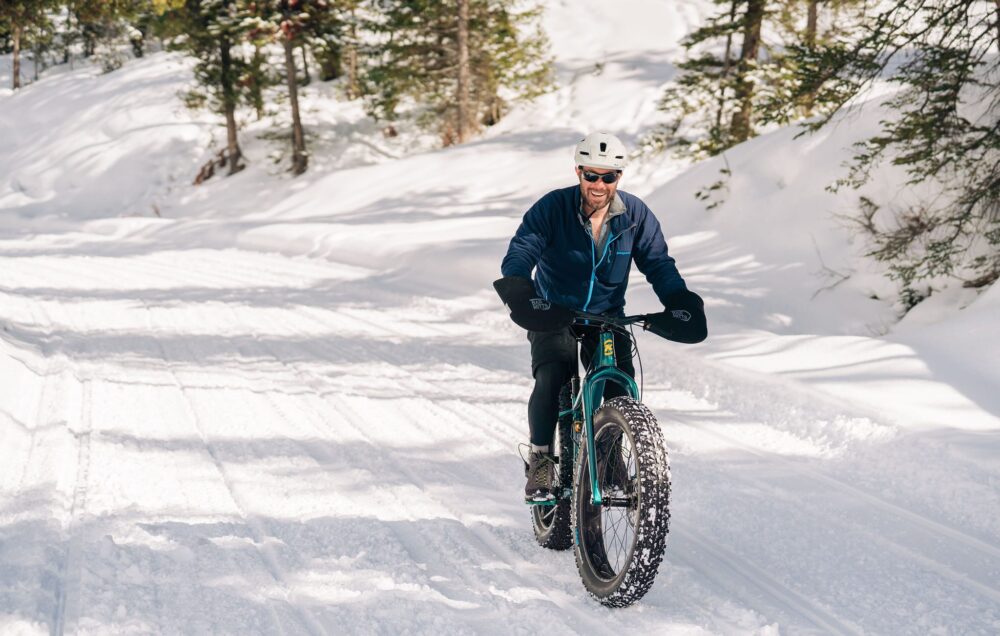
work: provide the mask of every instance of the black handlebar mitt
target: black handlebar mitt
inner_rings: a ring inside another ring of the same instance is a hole
[[[646,324],[647,329],[660,336],[673,341],[690,344],[701,342],[707,337],[707,323],[704,311],[704,303],[700,296],[688,290],[680,290],[669,295],[665,300],[665,311],[649,315]]]
[[[497,280],[493,285],[501,299],[508,308],[512,320],[519,326],[530,331],[558,331],[571,325],[574,320],[573,312],[568,308],[551,303],[539,297],[530,278],[508,276]]]

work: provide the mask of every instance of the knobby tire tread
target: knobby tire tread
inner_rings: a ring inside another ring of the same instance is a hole
[[[669,526],[670,469],[662,432],[655,418],[648,408],[628,397],[619,397],[608,401],[594,415],[595,439],[601,426],[613,420],[618,424],[629,429],[633,439],[639,483],[640,512],[633,552],[627,564],[609,583],[598,576],[584,552],[586,548],[579,527],[581,497],[590,490],[581,486],[589,479],[586,448],[581,448],[575,463],[574,493],[572,498],[571,515],[577,542],[575,553],[577,567],[584,585],[592,597],[608,607],[627,607],[642,598],[652,586],[664,553]]]

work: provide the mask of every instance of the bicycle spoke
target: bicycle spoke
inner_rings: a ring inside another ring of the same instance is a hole
[[[626,508],[604,506],[601,511],[601,534],[608,563],[617,574],[621,571],[623,563],[627,562],[636,534],[635,503]],[[598,471],[602,492],[609,493],[616,491],[624,492],[628,496],[632,496],[630,485],[634,479],[635,465],[633,450],[627,436],[618,431],[616,435],[607,434]]]

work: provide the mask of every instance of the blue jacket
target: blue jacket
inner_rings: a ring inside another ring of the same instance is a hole
[[[502,275],[530,278],[535,268],[535,290],[545,299],[558,304],[593,313],[622,313],[625,303],[625,293],[632,261],[645,276],[662,304],[672,292],[687,289],[668,250],[659,223],[651,211],[638,197],[621,191],[616,192],[626,208],[624,212],[607,218],[609,238],[600,249],[580,220],[580,187],[577,185],[552,191],[541,198],[526,212],[502,262]]]

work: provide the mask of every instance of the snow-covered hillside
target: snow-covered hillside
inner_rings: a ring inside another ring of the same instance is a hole
[[[836,215],[850,211],[855,194],[825,192],[855,142],[878,125],[877,106],[819,135],[794,139],[796,130],[775,130],[727,154],[734,175],[725,204],[707,212],[691,195],[719,175],[716,160],[689,168],[660,156],[630,167],[621,187],[643,197],[659,216],[683,276],[706,300],[711,337],[695,347],[641,338],[645,399],[663,426],[674,470],[672,524],[665,559],[651,594],[629,610],[607,610],[586,597],[571,555],[538,548],[519,494],[524,478],[515,445],[526,438],[525,407],[531,384],[526,339],[504,314],[491,288],[508,241],[526,207],[545,191],[572,183],[571,146],[587,130],[609,129],[633,145],[655,120],[655,106],[684,34],[715,8],[709,1],[550,2],[545,19],[555,53],[558,89],[522,106],[477,142],[434,152],[416,135],[386,141],[357,105],[332,101],[333,87],[312,85],[304,96],[314,142],[311,170],[295,180],[271,160],[281,142],[259,137],[273,122],[250,124],[243,140],[251,165],[237,176],[188,185],[222,133],[213,117],[185,110],[176,94],[190,82],[190,63],[160,52],[103,76],[88,68],[50,71],[25,90],[0,96],[0,634],[38,633],[631,634],[777,633],[984,634],[1000,632],[1000,291],[951,290],[932,297],[897,324],[886,282]],[[628,309],[653,310],[655,298],[636,273]],[[889,172],[874,187],[894,187]]]

